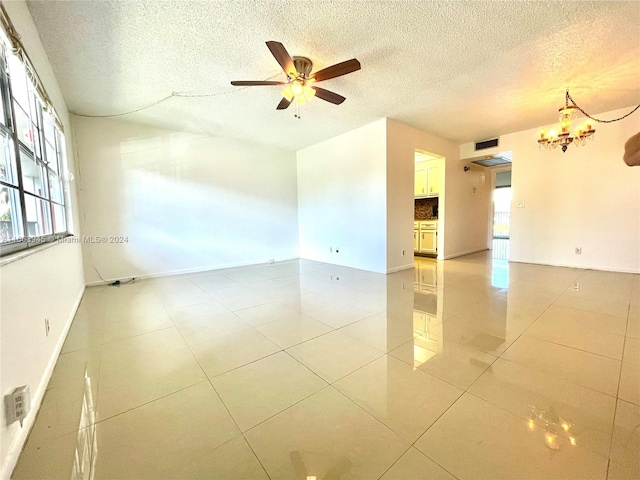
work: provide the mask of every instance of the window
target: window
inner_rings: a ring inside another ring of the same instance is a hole
[[[64,136],[57,126],[54,116],[48,113],[21,60],[0,46],[0,254],[6,254],[38,245],[68,234],[66,212],[67,199],[64,176],[66,159]]]

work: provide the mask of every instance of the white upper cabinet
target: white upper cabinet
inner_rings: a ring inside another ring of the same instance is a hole
[[[438,160],[434,161],[430,161],[416,162],[415,166],[414,189],[414,197],[435,197],[439,195],[441,183],[442,183],[442,168]]]
[[[438,196],[439,194],[441,182],[441,166],[437,164],[432,164],[427,167],[427,196]]]
[[[414,197],[422,197],[427,195],[427,166],[426,162],[421,162],[415,164],[414,190]]]

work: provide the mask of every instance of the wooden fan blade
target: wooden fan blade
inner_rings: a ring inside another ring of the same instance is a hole
[[[291,103],[292,102],[286,99],[287,98],[282,98],[282,99],[278,105],[277,108],[277,110],[283,110],[288,108]]]
[[[312,87],[316,92],[315,96],[328,102],[338,105],[344,102],[346,98],[340,95],[325,89],[318,87]]]
[[[361,63],[356,59],[352,59],[334,65],[321,70],[312,74],[311,78],[318,82],[338,77],[361,69]]]
[[[285,48],[282,43],[274,41],[267,41],[266,44],[273,55],[283,69],[286,74],[293,77],[297,77],[297,72],[292,59]]]
[[[232,86],[262,86],[277,85],[281,85],[285,84],[285,82],[275,81],[231,81]]]

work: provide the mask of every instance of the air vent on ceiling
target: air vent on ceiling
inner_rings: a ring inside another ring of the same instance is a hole
[[[499,146],[499,138],[494,138],[496,139],[492,139],[475,143],[475,150],[477,151]]]
[[[503,165],[511,164],[511,160],[508,158],[500,156],[489,156],[474,160],[471,160],[471,163],[486,167],[491,167]]]
[[[484,167],[494,167],[511,164],[511,155],[509,151],[504,153],[491,155],[484,155],[479,157],[464,159],[462,160],[466,163],[470,163]]]

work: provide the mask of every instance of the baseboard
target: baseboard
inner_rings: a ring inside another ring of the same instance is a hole
[[[85,287],[83,286],[64,327],[53,351],[51,357],[35,392],[32,392],[32,397],[31,401],[32,409],[24,420],[23,425],[17,432],[8,451],[0,471],[0,479],[10,479],[12,474],[16,466],[23,448],[36,419],[44,397],[46,389],[56,364],[64,343],[85,291]]]
[[[446,255],[441,259],[446,260],[463,256],[471,254],[490,250],[486,247],[483,248],[470,250],[450,255]]]
[[[608,267],[594,266],[590,266],[578,265],[563,263],[545,263],[510,259],[508,263],[518,263],[535,265],[546,266],[550,266],[566,268],[571,268],[585,270],[590,270],[608,272],[623,273],[636,274],[640,274],[640,269],[621,269]]]
[[[108,284],[118,280],[125,281],[131,278],[142,279],[160,278],[170,276],[219,270],[223,269],[257,265],[271,264],[270,260],[258,261],[253,261],[214,265],[203,267],[199,267],[152,273],[148,274],[134,275],[123,277],[115,277],[97,281],[89,282],[85,285],[89,287]],[[298,259],[300,257],[282,257],[273,259],[276,262],[280,262]]]
[[[331,266],[344,267],[365,272],[376,273],[385,275],[387,273],[385,269],[378,270],[374,270],[357,266],[341,263],[330,262],[326,260],[322,260],[314,258],[307,256],[300,256],[299,259],[304,260],[320,263]]]
[[[387,270],[387,274],[394,273],[400,271],[411,269],[415,268],[414,267],[414,263],[412,261],[412,263],[396,267],[391,268]]]

